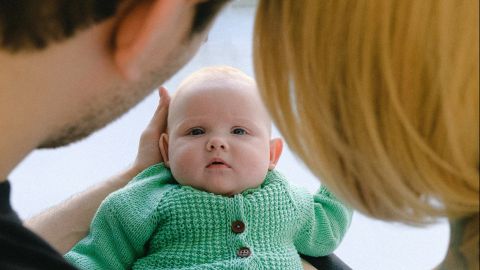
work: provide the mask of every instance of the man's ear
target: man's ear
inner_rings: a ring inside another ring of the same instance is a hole
[[[140,77],[142,69],[146,61],[163,61],[173,48],[180,46],[177,43],[188,34],[189,29],[184,29],[180,28],[179,24],[189,22],[193,20],[194,7],[197,1],[169,0],[151,0],[149,1],[138,1],[127,8],[123,15],[119,17],[119,21],[115,30],[113,42],[114,49],[113,55],[115,64],[124,78],[128,80],[136,80]]]
[[[269,170],[273,170],[275,167],[279,159],[283,149],[283,140],[279,138],[275,138],[270,141],[270,157]]]
[[[166,133],[162,133],[160,138],[159,141],[159,146],[162,158],[164,163],[166,167],[169,167],[169,163],[168,146],[169,148],[168,141],[168,134]]]

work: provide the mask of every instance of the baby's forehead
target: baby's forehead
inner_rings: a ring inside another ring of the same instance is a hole
[[[218,113],[239,113],[251,111],[257,111],[261,115],[264,109],[263,104],[257,91],[256,88],[251,85],[246,85],[235,82],[227,81],[210,81],[200,82],[189,85],[175,93],[170,104],[170,115],[182,114],[186,111],[197,110],[194,108],[203,108],[207,107],[219,109],[222,111]]]
[[[232,68],[206,68],[192,74],[183,81],[175,92],[170,105],[169,121],[171,124],[177,114],[181,114],[187,104],[186,103],[195,102],[214,103],[219,101],[211,98],[223,98],[231,101],[238,100],[239,106],[244,106],[249,107],[244,109],[257,112],[255,118],[259,117],[265,119],[268,126],[272,125],[271,124],[268,114],[262,102],[254,80],[242,72]],[[237,102],[232,105],[236,106]]]
[[[256,102],[260,99],[256,84],[254,80],[243,72],[234,68],[221,66],[223,67],[207,67],[193,73],[181,82],[176,91],[174,92],[171,105],[175,105],[178,101],[184,100],[186,98],[201,98],[207,95],[214,95],[220,93],[228,93],[232,95],[240,95],[252,98],[252,102]]]

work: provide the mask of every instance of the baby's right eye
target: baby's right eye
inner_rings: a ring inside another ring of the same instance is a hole
[[[201,135],[205,133],[203,129],[199,128],[193,128],[188,131],[188,135],[196,136]]]

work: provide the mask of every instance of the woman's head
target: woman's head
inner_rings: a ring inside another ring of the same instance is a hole
[[[432,218],[445,215],[453,217],[478,211],[479,172],[478,113],[479,72],[478,59],[478,1],[392,1],[338,1],[296,0],[274,1],[263,0],[259,4],[255,29],[255,70],[260,90],[275,122],[291,147],[323,182],[344,200],[363,212],[378,218],[417,224],[427,222]]]

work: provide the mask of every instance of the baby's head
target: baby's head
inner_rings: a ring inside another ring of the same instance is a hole
[[[261,185],[268,171],[274,168],[282,151],[282,141],[278,139],[271,139],[271,122],[268,114],[258,94],[254,80],[239,70],[229,67],[209,67],[200,70],[192,74],[181,83],[170,104],[168,120],[168,134],[162,134],[160,141],[160,149],[165,163],[171,170],[174,177],[180,184],[215,193],[230,196]]]

